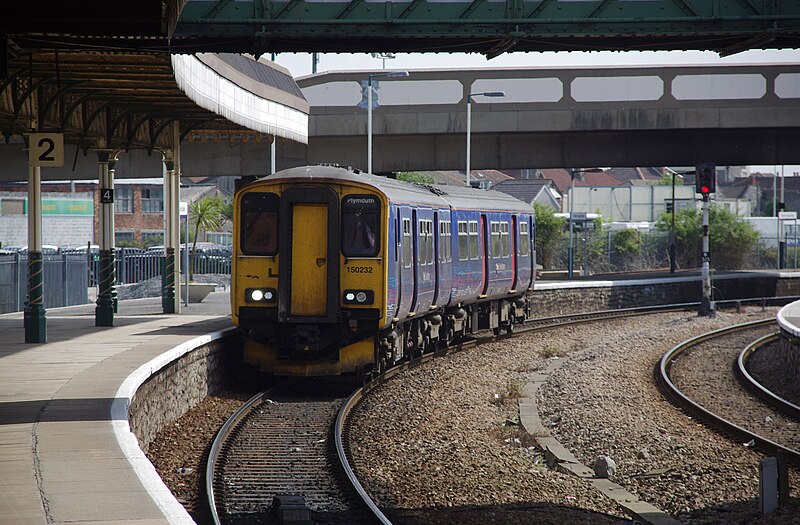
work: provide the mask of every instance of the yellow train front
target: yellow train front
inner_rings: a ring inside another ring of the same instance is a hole
[[[235,198],[234,241],[231,300],[233,321],[245,334],[244,360],[270,373],[281,375],[334,375],[346,373],[364,373],[375,361],[375,335],[386,317],[385,298],[386,269],[383,262],[386,245],[387,201],[381,192],[352,173],[339,168],[318,166],[291,169],[241,187]]]

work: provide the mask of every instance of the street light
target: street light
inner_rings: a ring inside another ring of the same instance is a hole
[[[676,269],[676,255],[675,222],[676,211],[675,186],[675,181],[677,177],[683,179],[682,175],[667,167],[672,176],[671,179],[672,192],[671,203],[671,217],[670,240],[669,256],[670,260],[670,273],[675,273]]]
[[[408,77],[409,73],[406,71],[394,71],[392,72],[385,72],[370,74],[368,76],[368,84],[367,88],[368,92],[368,167],[368,173],[372,175],[372,114],[373,110],[372,97],[372,82],[373,78],[382,77]]]
[[[492,91],[494,92],[470,93],[467,96],[467,114],[466,112],[467,119],[466,124],[467,128],[466,141],[466,186],[471,187],[470,179],[471,161],[471,101],[472,97],[480,96],[493,97],[505,97],[505,91]]]

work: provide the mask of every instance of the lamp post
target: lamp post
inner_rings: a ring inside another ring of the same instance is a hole
[[[471,102],[472,98],[477,96],[496,97],[505,97],[505,91],[492,91],[494,92],[470,93],[467,95],[466,126],[467,129],[466,134],[466,186],[471,187],[470,179],[471,161]]]
[[[670,240],[669,256],[670,262],[670,273],[675,273],[676,269],[676,250],[675,227],[676,208],[675,206],[676,202],[675,193],[675,181],[677,177],[683,179],[682,175],[668,168],[665,168],[671,172],[671,184],[672,188],[671,205],[671,217]]]
[[[396,58],[396,54],[389,52],[381,52],[377,53],[371,53],[371,57],[378,59],[382,59],[382,69],[386,69],[386,59],[392,59]]]
[[[373,110],[372,97],[372,82],[373,78],[382,77],[408,77],[409,73],[406,71],[393,71],[391,72],[386,72],[370,74],[368,76],[368,84],[367,88],[368,92],[368,158],[368,173],[372,175],[372,114]]]
[[[571,188],[569,194],[569,236],[568,259],[568,279],[573,279],[573,258],[574,254],[573,245],[573,208],[574,198],[575,178],[578,172],[575,168],[570,171],[571,177]]]

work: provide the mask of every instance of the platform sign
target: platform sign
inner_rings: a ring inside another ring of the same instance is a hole
[[[64,164],[64,135],[61,133],[31,133],[29,136],[29,165],[43,167],[62,167]]]
[[[179,202],[179,215],[182,219],[188,216],[188,202],[182,202]]]
[[[780,211],[778,215],[779,219],[784,220],[793,220],[797,219],[797,212],[793,211]]]
[[[101,204],[114,204],[114,189],[108,188],[100,188],[100,200]]]

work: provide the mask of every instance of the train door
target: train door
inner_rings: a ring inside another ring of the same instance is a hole
[[[336,193],[328,187],[303,186],[288,189],[282,193],[280,208],[281,222],[290,226],[280,233],[280,252],[288,255],[288,261],[281,265],[279,276],[279,298],[278,311],[280,319],[286,321],[334,321],[337,317],[339,291],[338,278],[338,265],[339,229],[338,224],[339,208]]]
[[[405,318],[411,310],[414,282],[412,221],[411,210],[407,207],[398,208],[399,231],[398,232],[399,264],[399,271],[400,279],[398,285],[400,292],[400,299],[398,303],[397,317],[401,319]]]
[[[412,213],[411,227],[412,231],[412,240],[411,245],[413,249],[411,255],[413,270],[412,274],[413,284],[411,293],[412,299],[410,309],[411,312],[415,312],[417,305],[419,281],[419,271],[420,271],[418,259],[419,247],[419,225],[418,227],[419,220],[417,210],[413,210]]]
[[[481,257],[483,259],[481,267],[482,271],[482,283],[480,295],[484,296],[487,294],[489,283],[489,265],[490,261],[489,256],[489,246],[487,230],[488,226],[486,214],[481,214],[480,221],[480,237],[482,245]]]
[[[509,253],[511,257],[512,271],[512,279],[510,287],[510,290],[516,290],[518,277],[518,254],[518,219],[516,215],[512,215],[511,218],[511,239],[510,237],[511,247]]]
[[[440,268],[441,264],[441,257],[440,257],[442,248],[440,245],[442,238],[440,230],[440,223],[439,212],[435,211],[433,215],[433,226],[431,234],[434,235],[433,242],[433,263],[434,285],[434,289],[432,301],[432,305],[436,305],[439,295],[441,276],[441,272]]]
[[[293,263],[291,267],[290,315],[300,315],[325,316],[327,293],[326,287],[327,277],[327,234],[329,227],[327,219],[327,206],[323,204],[303,204],[293,204],[291,230],[296,234],[292,236],[291,256]],[[316,225],[308,229],[307,225]],[[303,235],[296,235],[301,231]]]
[[[402,262],[400,258],[402,234],[401,231],[401,224],[398,208],[392,208],[389,226],[391,230],[391,234],[389,238],[393,245],[393,255],[392,253],[393,264],[387,265],[391,272],[389,285],[387,291],[388,304],[387,305],[387,321],[390,321],[392,317],[396,316],[403,298],[402,285]]]

